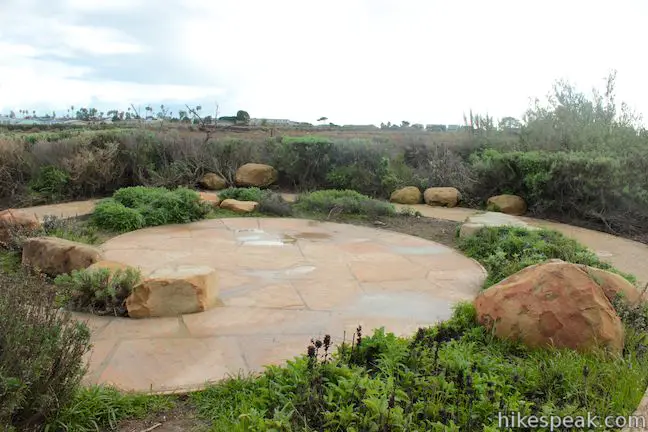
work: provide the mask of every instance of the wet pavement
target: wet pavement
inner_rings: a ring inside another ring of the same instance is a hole
[[[480,265],[449,248],[423,239],[378,229],[298,219],[232,218],[145,229],[116,237],[101,245],[107,258],[141,268],[144,274],[168,265],[206,265],[216,269],[219,277],[221,306],[205,312],[169,318],[136,319],[75,315],[90,324],[94,348],[89,357],[90,369],[85,382],[111,384],[123,389],[160,392],[194,389],[233,374],[262,370],[264,365],[281,363],[305,352],[311,338],[330,334],[334,342],[349,341],[358,325],[362,325],[364,334],[381,327],[400,335],[411,335],[418,327],[432,325],[449,317],[456,301],[471,300],[478,291],[486,275]]]

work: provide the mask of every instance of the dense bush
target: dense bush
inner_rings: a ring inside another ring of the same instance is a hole
[[[510,227],[488,227],[480,230],[474,235],[458,239],[458,248],[466,255],[477,260],[487,269],[488,277],[484,287],[488,287],[529,266],[540,263],[550,259],[560,259],[571,263],[582,264],[607,270],[617,272],[611,265],[600,260],[593,252],[572,239],[566,237],[558,232],[544,229],[538,230],[529,230],[524,228]],[[634,281],[633,277],[629,275],[622,275],[630,280]]]
[[[241,188],[236,188],[232,187],[223,190],[218,193],[219,197],[223,200],[228,199],[233,199],[243,201],[253,201],[260,202],[264,196],[265,191],[257,187]]]
[[[60,275],[55,278],[54,283],[57,289],[57,303],[76,311],[89,312],[99,315],[125,316],[127,313],[125,301],[141,278],[140,272],[135,269],[116,270],[112,271],[107,268],[88,270],[76,270],[69,274]]]
[[[52,307],[52,291],[44,279],[21,272],[9,275],[0,271],[0,358],[0,428],[4,430],[13,427],[22,432],[36,429],[51,418],[72,399],[85,372],[84,354],[90,349],[90,332],[85,325]]]
[[[374,216],[395,215],[395,207],[388,203],[371,198],[352,190],[323,190],[300,195],[296,204],[296,208],[302,211],[309,212],[336,214],[344,214]]]
[[[103,200],[96,205],[92,215],[92,220],[95,225],[101,228],[119,232],[131,231],[149,226],[155,226],[178,223],[186,223],[203,218],[209,211],[208,206],[200,201],[200,197],[196,192],[183,188],[179,188],[172,191],[164,188],[136,186],[118,190],[111,198]]]

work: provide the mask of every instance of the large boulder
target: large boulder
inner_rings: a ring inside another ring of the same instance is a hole
[[[40,222],[36,216],[19,210],[12,209],[8,209],[0,212],[0,243],[10,243],[12,232],[17,231],[27,232],[34,231],[40,228]]]
[[[97,262],[103,260],[103,256],[100,250],[93,246],[55,237],[37,237],[27,239],[24,244],[22,254],[22,263],[36,270],[47,274],[51,276],[68,273],[74,270],[79,270],[84,269]]]
[[[474,301],[479,322],[492,330],[499,338],[518,340],[531,347],[543,347],[552,345],[556,347],[570,348],[584,352],[598,346],[606,348],[615,353],[620,353],[624,345],[624,332],[622,323],[603,290],[581,266],[557,260],[553,260],[544,263],[528,267],[513,275],[481,293]]]
[[[220,204],[220,208],[230,210],[239,213],[249,213],[255,211],[259,207],[259,203],[255,201],[241,201],[233,199],[224,199]]]
[[[490,197],[487,201],[487,208],[492,211],[496,211],[512,215],[520,216],[525,214],[527,210],[527,205],[523,198],[516,195],[503,194],[505,195],[501,195]]]
[[[402,188],[395,191],[391,194],[390,201],[395,203],[402,204],[417,204],[421,203],[422,199],[422,194],[418,187],[412,186],[408,186],[403,188]]]
[[[432,187],[425,190],[424,195],[425,203],[432,206],[438,206],[455,207],[461,199],[461,194],[455,187]]]
[[[278,173],[276,169],[269,165],[253,163],[246,163],[237,170],[235,177],[235,182],[237,186],[267,187],[274,183],[278,180]]]
[[[167,268],[157,269],[135,287],[126,301],[126,307],[130,318],[165,317],[200,312],[204,311],[219,304],[218,295],[218,283],[216,271],[212,268],[204,266],[178,266]]]
[[[212,190],[219,190],[227,188],[227,181],[221,176],[217,174],[213,173],[207,173],[199,180],[199,185],[205,189]]]

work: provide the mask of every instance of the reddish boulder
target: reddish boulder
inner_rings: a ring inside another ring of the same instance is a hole
[[[552,261],[528,267],[513,275],[481,293],[474,301],[479,322],[492,330],[500,338],[518,340],[532,347],[553,346],[561,348],[570,348],[585,352],[597,347],[602,347],[619,354],[624,347],[624,331],[621,321],[607,297],[604,291],[582,266],[557,260]]]

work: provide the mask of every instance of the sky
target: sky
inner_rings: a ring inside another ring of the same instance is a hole
[[[557,79],[566,79],[583,91],[602,86],[609,71],[617,70],[617,98],[641,113],[648,113],[648,67],[644,54],[648,31],[648,3],[644,0],[489,0],[330,0],[323,2],[291,0],[0,0],[0,113],[23,109],[65,114],[68,107],[94,107],[104,110],[165,104],[176,111],[185,105],[202,105],[204,113],[213,113],[219,105],[219,115],[233,115],[241,108],[255,118],[283,118],[314,123],[322,116],[337,124],[378,124],[388,122],[458,124],[469,110],[499,118],[506,116],[521,117],[533,98],[546,96]]]

